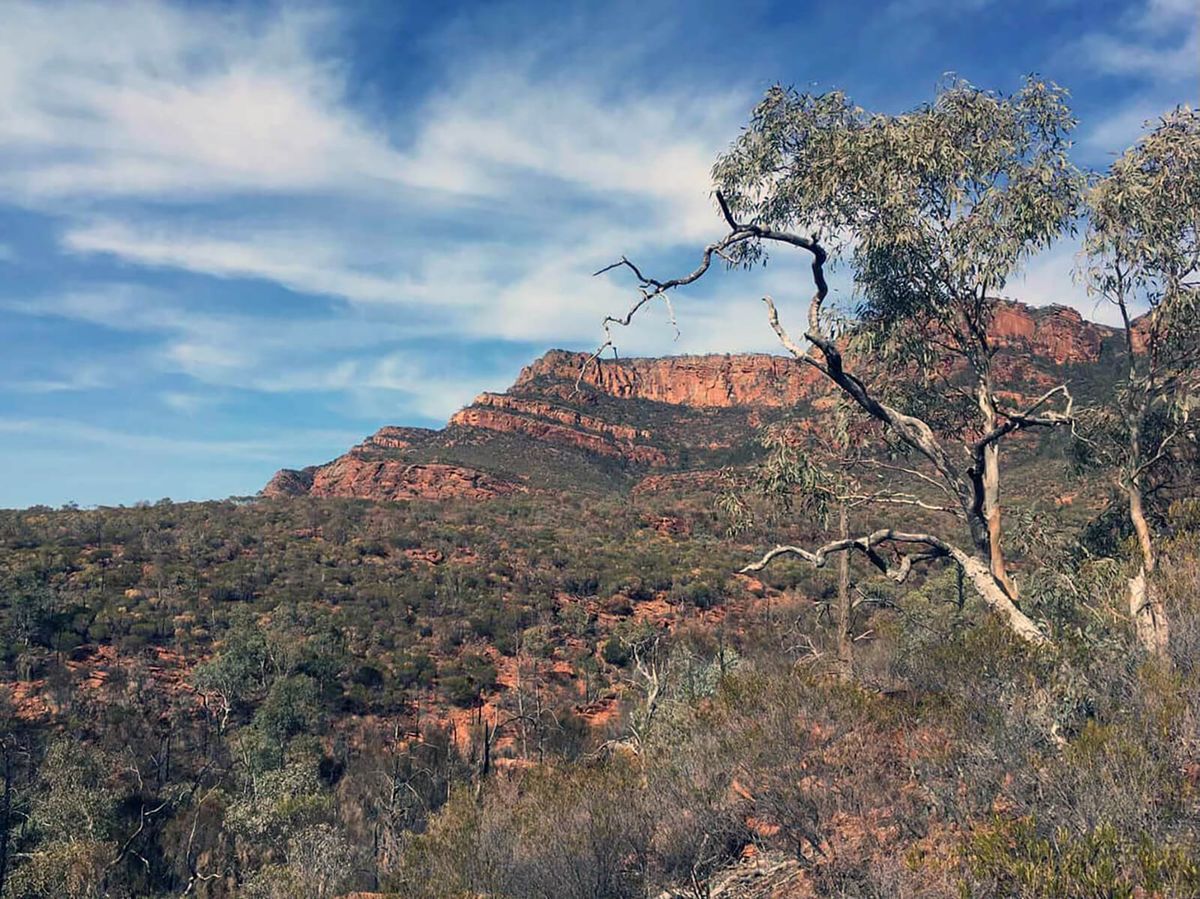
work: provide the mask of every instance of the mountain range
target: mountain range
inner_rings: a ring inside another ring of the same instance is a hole
[[[686,356],[592,360],[588,354],[554,349],[527,365],[506,392],[481,394],[439,430],[387,425],[338,458],[323,464],[279,471],[262,490],[264,496],[352,497],[379,500],[470,498],[479,500],[528,491],[585,487],[640,492],[693,479],[702,481],[718,469],[752,462],[757,428],[786,416],[807,415],[829,398],[829,389],[816,371],[788,357],[763,354]],[[1030,307],[1011,302],[1000,309],[991,331],[1001,346],[998,361],[1005,385],[1022,394],[1065,380],[1086,385],[1110,378],[1105,359],[1120,351],[1117,330],[1085,320],[1076,310],[1065,306]]]

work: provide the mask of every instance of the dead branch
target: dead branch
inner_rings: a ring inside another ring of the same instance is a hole
[[[829,556],[844,552],[860,552],[879,570],[897,582],[902,583],[910,573],[913,563],[964,553],[932,534],[902,532],[889,528],[884,528],[860,537],[839,539],[825,544],[812,551],[792,545],[779,545],[764,554],[761,559],[740,569],[739,573],[746,574],[763,570],[778,557],[786,555],[795,555],[809,562],[816,568],[823,568]],[[925,550],[915,553],[899,554],[896,564],[890,563],[877,549],[883,544],[914,544],[924,546]]]
[[[1043,394],[1022,412],[996,409],[1005,420],[980,437],[972,447],[971,454],[973,459],[982,460],[985,449],[1011,433],[1030,427],[1052,427],[1071,423],[1073,419],[1073,398],[1066,384],[1061,384]],[[1049,411],[1041,415],[1034,414],[1055,396],[1060,394],[1066,399],[1066,408],[1061,412]]]

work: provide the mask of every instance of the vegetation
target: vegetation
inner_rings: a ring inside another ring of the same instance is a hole
[[[581,488],[565,491],[573,456],[557,455],[553,489],[469,503],[392,503],[304,498],[0,512],[0,897],[81,896],[330,897],[361,889],[394,896],[618,897],[735,895],[750,858],[781,896],[1187,896],[1200,894],[1200,513],[1190,415],[1194,408],[1195,222],[1200,132],[1190,111],[1173,114],[1088,191],[1064,154],[1072,121],[1061,90],[1034,79],[1008,98],[955,82],[908,116],[869,116],[843,98],[772,90],[715,172],[730,234],[707,249],[697,273],[672,281],[641,280],[640,306],[703,275],[714,255],[755,263],[770,246],[797,246],[812,256],[816,293],[802,348],[767,306],[784,346],[834,392],[765,423],[763,446],[722,449],[729,489],[628,493],[625,473],[592,469]],[[1127,315],[1122,377],[1059,365],[1052,388],[1036,391],[998,351],[999,289],[1022,260],[1070,227],[1086,198],[1091,281]],[[853,268],[864,302],[849,321],[825,312],[824,263],[839,254]],[[630,416],[684,429],[705,417],[632,402]],[[800,227],[854,237],[839,247],[786,230]],[[901,374],[876,387],[865,351]],[[741,410],[707,417],[735,434]],[[462,452],[504,452],[503,441]],[[1131,605],[1130,574],[1144,589]]]
[[[640,279],[641,297],[619,323],[627,325],[643,305],[703,276],[715,254],[743,266],[763,262],[770,246],[801,248],[811,256],[814,289],[800,346],[782,324],[773,299],[764,297],[772,327],[791,356],[815,370],[877,426],[881,445],[893,441],[916,465],[901,469],[915,481],[939,490],[939,506],[970,542],[935,531],[875,521],[869,532],[828,542],[813,551],[780,543],[749,570],[760,570],[781,556],[794,554],[820,567],[832,555],[856,552],[899,581],[906,578],[913,565],[949,560],[1018,636],[1036,644],[1047,639],[1019,607],[1019,594],[1005,563],[1000,496],[1000,447],[1019,431],[1068,425],[1074,401],[1065,383],[1018,407],[1007,401],[995,362],[1000,345],[992,328],[1003,303],[999,293],[1018,264],[1072,227],[1083,179],[1068,160],[1069,134],[1074,124],[1062,89],[1031,77],[1021,91],[1005,97],[958,81],[946,84],[933,102],[903,115],[869,115],[839,92],[816,96],[774,87],[756,108],[742,136],[714,167],[717,200],[731,231],[704,251],[700,267],[686,277],[659,282],[624,260]],[[862,303],[851,327],[849,350],[909,374],[907,390],[875,389],[828,319],[825,265],[841,256],[850,263]],[[879,504],[903,502],[905,496],[880,495]],[[947,450],[948,439],[962,444],[962,454]],[[837,236],[829,248],[821,241],[822,232]],[[891,551],[900,557],[894,566],[884,555]]]

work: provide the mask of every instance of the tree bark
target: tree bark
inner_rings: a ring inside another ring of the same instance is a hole
[[[1137,640],[1147,653],[1160,658],[1166,658],[1169,639],[1168,621],[1162,601],[1155,587],[1154,576],[1157,561],[1150,527],[1144,510],[1142,474],[1145,456],[1149,454],[1143,446],[1142,424],[1146,415],[1150,396],[1147,383],[1141,378],[1138,356],[1133,338],[1133,324],[1123,295],[1118,304],[1123,319],[1127,358],[1127,377],[1130,388],[1125,412],[1129,443],[1128,473],[1123,485],[1127,496],[1130,520],[1136,534],[1141,560],[1139,571],[1128,582],[1128,602]],[[1148,363],[1152,374],[1157,323],[1152,313],[1147,349]]]
[[[842,553],[839,558],[837,605],[836,609],[837,651],[839,674],[844,678],[849,679],[853,677],[853,644],[851,632],[851,610],[849,567],[849,553]],[[842,502],[839,506],[839,538],[844,540],[849,537],[848,518],[846,503]]]
[[[950,558],[958,565],[980,599],[1001,617],[1007,627],[1022,639],[1034,645],[1045,646],[1051,642],[1017,606],[991,572],[986,554],[972,554],[931,534],[901,532],[884,528],[858,538],[841,538],[810,551],[797,546],[780,545],[769,551],[760,559],[743,567],[739,572],[744,574],[763,570],[775,559],[782,555],[797,555],[818,568],[822,568],[830,555],[861,551],[873,565],[899,583],[906,579],[915,561],[927,561],[938,558]],[[879,547],[888,544],[894,546],[918,546],[924,548],[916,552],[902,555],[894,565],[880,553]]]
[[[1016,586],[1008,574],[1004,557],[1000,494],[999,443],[994,442],[984,447],[982,480],[983,486],[983,510],[986,521],[988,539],[989,567],[992,574],[1014,601],[1019,598]],[[999,418],[990,383],[990,378],[985,378],[980,383],[978,393],[978,404],[983,415],[985,432],[991,432],[996,426]]]
[[[1036,626],[1013,602],[999,582],[993,575],[988,561],[964,554],[957,559],[964,573],[982,600],[994,611],[998,613],[1012,631],[1025,640],[1036,645],[1047,645],[1049,641]]]
[[[889,405],[876,396],[862,379],[846,369],[837,340],[823,332],[821,314],[829,288],[823,271],[828,255],[815,235],[811,238],[736,221],[721,192],[715,195],[731,230],[723,239],[705,248],[699,266],[686,276],[666,281],[649,278],[625,257],[595,274],[627,266],[639,280],[640,296],[623,317],[607,316],[603,323],[606,339],[588,361],[598,360],[605,349],[613,347],[611,325],[628,326],[636,312],[653,300],[702,277],[711,265],[712,257],[747,241],[768,241],[788,244],[808,251],[813,257],[811,266],[815,292],[809,303],[807,328],[803,334],[812,346],[804,347],[793,340],[782,325],[772,298],[764,296],[769,323],[786,349],[799,361],[815,368],[863,410],[932,465],[947,494],[953,497],[969,530],[974,554],[970,554],[931,535],[905,535],[888,529],[861,540],[840,539],[812,553],[795,547],[777,547],[759,561],[742,569],[743,573],[760,570],[779,554],[794,553],[821,567],[827,554],[862,550],[876,566],[892,575],[891,568],[875,551],[872,540],[926,545],[929,550],[904,556],[896,580],[902,580],[913,562],[953,556],[986,604],[993,608],[1020,637],[1039,646],[1050,642],[1015,604],[1017,593],[1004,564],[1001,537],[998,442],[1008,434],[1028,427],[1061,425],[1070,418],[1070,396],[1064,384],[1046,393],[1022,413],[1000,415],[984,369],[979,385],[978,401],[988,423],[982,436],[968,450],[972,460],[966,473],[942,445],[929,423]],[[1067,412],[1036,414],[1051,398],[1060,393],[1068,399]],[[815,348],[821,359],[809,351]]]
[[[1168,649],[1169,635],[1168,619],[1154,577],[1157,559],[1154,550],[1150,529],[1144,511],[1140,485],[1135,477],[1127,487],[1129,514],[1137,537],[1141,559],[1138,573],[1128,581],[1128,595],[1130,614],[1133,621],[1138,642],[1150,654],[1159,657],[1165,657]]]

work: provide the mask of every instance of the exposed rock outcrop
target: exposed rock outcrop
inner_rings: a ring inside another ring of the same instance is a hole
[[[275,474],[260,493],[267,497],[298,496],[308,494],[312,487],[315,467],[310,467],[302,470],[282,469]]]
[[[434,463],[412,463],[401,460],[366,460],[354,455],[347,455],[314,470],[309,495],[321,497],[354,497],[379,500],[466,498],[481,500],[523,491],[523,486],[468,467]]]
[[[485,393],[478,396],[470,406],[451,417],[450,424],[465,424],[465,414],[471,410],[483,408],[510,411],[528,416],[554,421],[571,428],[594,432],[620,441],[631,442],[650,439],[652,435],[648,429],[640,429],[622,424],[614,424],[567,407],[536,399],[506,394]]]
[[[686,356],[655,358],[632,358],[588,363],[589,354],[552,350],[521,371],[513,390],[533,389],[542,378],[572,384],[576,381],[614,397],[644,400],[703,408],[740,406],[779,407],[789,406],[814,392],[819,386],[819,374],[787,357],[763,354]]]
[[[604,432],[597,433],[579,425],[559,424],[560,416],[556,414],[549,419],[512,413],[501,407],[486,405],[468,407],[453,415],[450,424],[509,433],[519,433],[547,443],[569,446],[602,456],[618,458],[637,464],[660,466],[668,464],[668,456],[660,449],[652,446],[638,445],[626,439],[613,439]],[[621,431],[632,430],[624,427]]]
[[[1086,321],[1074,308],[1056,305],[1034,309],[1017,303],[1009,303],[999,310],[992,324],[992,333],[1001,345],[1022,349],[1042,360],[1053,361],[1056,365],[1098,362],[1103,341],[1116,333],[1112,328]]]
[[[660,475],[652,475],[644,478],[634,485],[631,491],[635,496],[682,489],[695,490],[716,489],[724,485],[726,475],[720,470],[699,470]]]
[[[364,452],[371,450],[405,449],[425,443],[439,433],[433,429],[410,427],[385,426],[354,448],[354,451]]]

